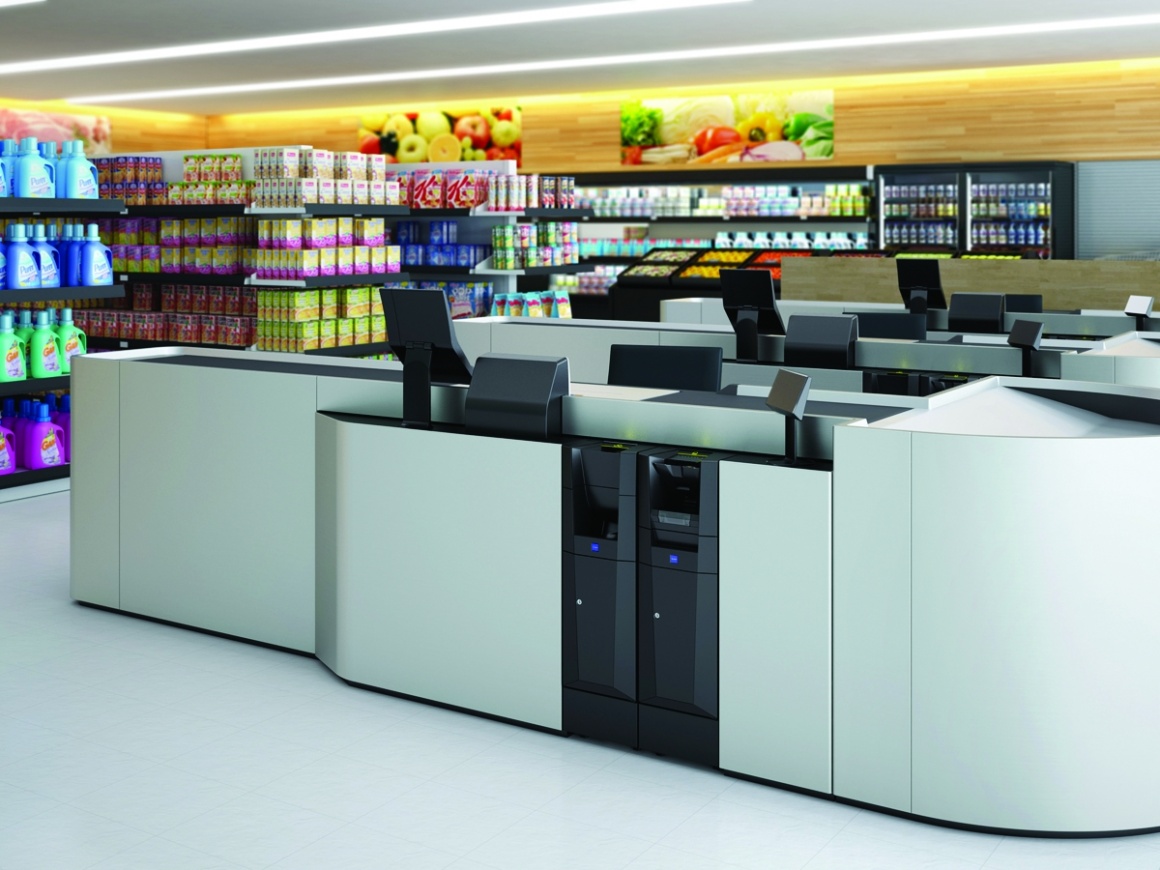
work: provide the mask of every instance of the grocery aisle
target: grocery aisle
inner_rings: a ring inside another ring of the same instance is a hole
[[[0,504],[0,545],[10,561],[0,576],[0,870],[286,868],[596,868],[871,868],[949,870],[972,868],[1105,868],[1153,870],[1160,865],[1160,836],[1084,841],[1000,838],[935,828],[727,778],[704,770],[579,739],[565,739],[347,687],[313,659],[82,607],[68,600],[68,493]]]

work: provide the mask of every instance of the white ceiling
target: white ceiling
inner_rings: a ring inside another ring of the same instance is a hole
[[[975,0],[964,2],[834,0],[818,3],[754,1],[736,6],[415,37],[116,66],[61,72],[0,76],[1,97],[38,100],[94,94],[470,65],[782,41],[1151,13],[1157,12],[1156,0]],[[125,105],[140,108],[211,114],[446,99],[457,102],[478,98],[888,72],[1159,56],[1159,26],[1077,33],[715,60],[365,86],[158,100]],[[7,62],[122,50],[563,5],[552,0],[430,0],[423,4],[378,0],[105,0],[48,0],[43,4],[0,9],[0,59]]]

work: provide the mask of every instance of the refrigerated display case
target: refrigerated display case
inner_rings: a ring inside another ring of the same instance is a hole
[[[1018,257],[1037,259],[1073,259],[1075,255],[1074,227],[1075,173],[1073,163],[1044,162],[892,167],[880,167],[877,174],[879,197],[879,236],[885,251],[947,253],[973,256]]]

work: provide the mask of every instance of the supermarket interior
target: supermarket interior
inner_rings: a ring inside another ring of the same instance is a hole
[[[0,870],[193,870],[361,868],[731,870],[1155,870],[1160,864],[1159,589],[1148,566],[1160,452],[1160,12],[1145,0],[863,4],[835,0],[822,10],[757,0],[431,0],[424,5],[204,0],[194,7],[137,0],[0,0],[0,545],[10,556],[0,576]]]

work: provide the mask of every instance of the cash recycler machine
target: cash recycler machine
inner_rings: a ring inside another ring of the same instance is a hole
[[[564,447],[563,730],[714,766],[718,765],[718,477],[723,453],[585,440]]]

